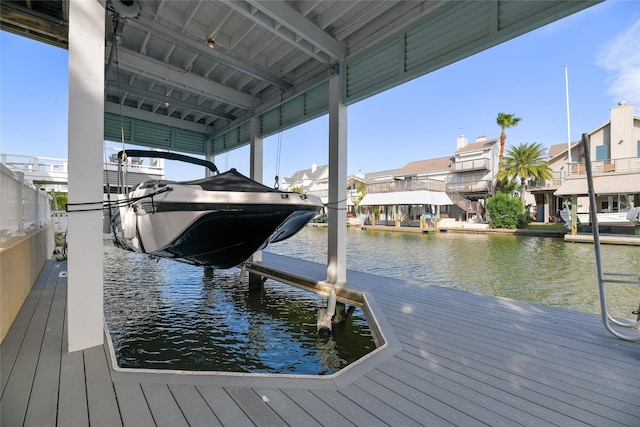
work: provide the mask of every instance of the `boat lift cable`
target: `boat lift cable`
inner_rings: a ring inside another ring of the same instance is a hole
[[[284,94],[284,88],[281,91],[281,97],[279,109],[279,130],[277,146],[275,175],[275,179],[274,188],[279,190],[279,176],[281,153],[282,142],[282,138],[283,130],[282,132],[283,120]]]

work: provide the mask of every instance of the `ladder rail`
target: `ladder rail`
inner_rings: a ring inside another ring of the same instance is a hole
[[[635,281],[624,279],[605,279],[605,274],[603,270],[599,235],[598,220],[595,208],[596,204],[590,155],[590,143],[589,136],[583,132],[582,140],[587,176],[587,181],[590,209],[590,214],[592,227],[598,282],[602,320],[605,327],[611,334],[623,340],[635,342],[640,341],[640,321],[634,321],[627,319],[621,319],[615,318],[609,314],[606,300],[605,283],[625,283],[636,284]],[[629,335],[621,332],[614,328],[614,326],[633,329],[637,329],[637,333],[633,335]],[[608,276],[617,275],[624,277],[635,276],[630,274],[620,273],[606,273]],[[640,277],[637,283],[640,284]]]

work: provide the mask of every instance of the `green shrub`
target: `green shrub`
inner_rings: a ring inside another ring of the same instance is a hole
[[[502,228],[513,229],[525,227],[528,223],[528,215],[520,199],[516,197],[511,197],[504,193],[497,193],[487,199],[486,210],[489,217],[489,223],[491,228]]]

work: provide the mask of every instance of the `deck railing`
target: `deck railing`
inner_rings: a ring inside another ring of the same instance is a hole
[[[406,191],[426,190],[435,191],[445,191],[446,182],[437,180],[425,178],[417,178],[419,179],[397,180],[389,182],[377,183],[371,183],[367,184],[367,193],[380,193]]]
[[[487,180],[477,180],[479,181],[459,182],[448,182],[446,185],[446,193],[460,193],[483,192],[491,192],[491,181]]]
[[[632,157],[628,158],[610,159],[593,161],[591,162],[593,174],[599,174],[615,172],[635,172],[640,171],[640,157]],[[584,161],[582,162],[573,162],[569,164],[569,169],[573,175],[586,175],[586,166]]]
[[[490,159],[476,159],[474,160],[461,161],[453,163],[455,173],[456,172],[468,172],[482,170],[490,170]]]
[[[3,164],[0,164],[0,200],[3,200],[0,204],[0,241],[8,237],[23,234],[25,230],[45,224],[51,220],[51,210],[48,194],[33,187],[25,184],[24,173],[20,172],[13,172]]]

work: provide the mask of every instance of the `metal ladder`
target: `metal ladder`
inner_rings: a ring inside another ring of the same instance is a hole
[[[635,274],[617,273],[607,273],[603,272],[599,234],[598,221],[596,211],[596,205],[591,162],[590,157],[590,141],[587,134],[582,134],[582,140],[585,156],[585,161],[592,227],[598,282],[602,320],[606,329],[612,334],[618,338],[628,341],[640,341],[640,308],[632,313],[637,315],[637,320],[615,318],[609,314],[606,298],[605,284],[632,285],[640,287],[640,275]],[[625,328],[625,332],[621,332],[621,328]]]

